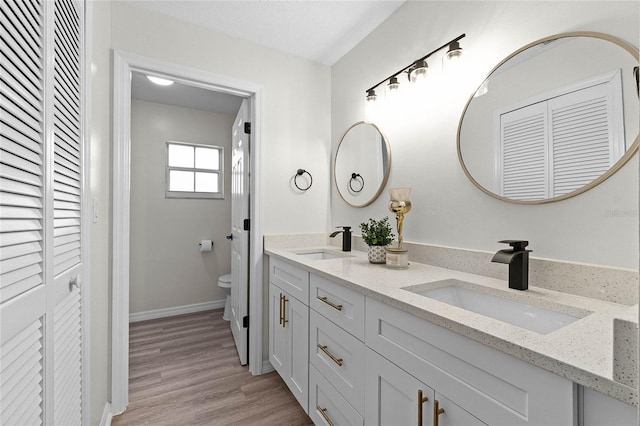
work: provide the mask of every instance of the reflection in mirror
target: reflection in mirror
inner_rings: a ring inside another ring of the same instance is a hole
[[[343,136],[337,148],[334,164],[334,180],[339,194],[346,203],[354,207],[364,207],[372,203],[377,198],[384,188],[388,179],[391,159],[388,141],[374,123],[357,122],[348,129]]]
[[[534,42],[511,55],[495,68],[470,99],[462,116],[458,131],[458,154],[463,169],[474,184],[488,194],[507,201],[522,203],[540,203],[565,199],[590,189],[610,176],[626,162],[637,149],[639,102],[634,70],[638,65],[638,50],[616,37],[595,33],[579,32],[557,35]]]

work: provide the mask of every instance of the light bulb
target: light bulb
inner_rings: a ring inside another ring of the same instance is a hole
[[[417,60],[409,70],[409,79],[412,83],[416,83],[427,78],[428,72],[428,63],[424,60]]]
[[[370,102],[374,102],[377,100],[377,96],[375,90],[373,89],[371,89],[367,91],[366,101],[369,103]]]
[[[389,79],[389,82],[387,86],[387,90],[389,94],[396,92],[400,89],[400,83],[399,83],[397,78],[394,76]]]
[[[444,59],[451,62],[459,60],[462,57],[463,51],[458,41],[453,42],[449,44],[449,49],[446,54]]]

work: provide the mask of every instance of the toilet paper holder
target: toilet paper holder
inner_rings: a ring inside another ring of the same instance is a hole
[[[208,251],[212,251],[213,249],[214,244],[213,240],[201,240],[201,241],[199,244],[200,250],[201,252]]]

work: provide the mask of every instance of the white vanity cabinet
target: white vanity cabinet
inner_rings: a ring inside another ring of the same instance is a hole
[[[290,264],[271,258],[270,262],[269,305],[269,361],[285,382],[304,410],[308,413],[308,350],[309,328],[308,287],[309,273]]]
[[[443,396],[427,385],[370,349],[366,351],[366,371],[365,416],[367,425],[384,426],[390,425],[454,426],[479,426],[485,424]]]
[[[581,420],[578,426],[632,426],[640,424],[640,420],[637,407],[629,405],[602,394],[590,389],[583,388],[580,402],[581,412]]]
[[[421,382],[429,385],[436,393],[435,399],[442,401],[446,398],[481,422],[494,426],[540,425],[571,426],[576,423],[577,416],[574,402],[576,386],[570,381],[433,324],[367,297],[366,312],[366,345],[380,354]],[[376,411],[367,407],[366,414]],[[368,402],[375,397],[367,397]],[[372,391],[368,384],[367,391]]]

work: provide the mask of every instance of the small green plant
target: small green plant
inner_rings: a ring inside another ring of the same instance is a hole
[[[393,241],[394,235],[390,226],[388,216],[380,220],[376,220],[371,218],[366,222],[361,223],[360,227],[362,234],[362,238],[365,243],[370,246],[387,246]]]

